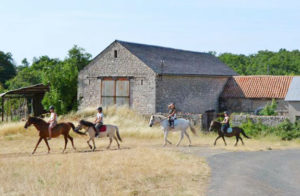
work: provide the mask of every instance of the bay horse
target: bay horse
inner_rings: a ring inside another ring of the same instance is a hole
[[[237,146],[239,140],[241,140],[241,141],[244,146],[244,143],[242,137],[240,137],[240,133],[241,134],[245,137],[249,139],[251,139],[250,137],[246,135],[243,129],[238,127],[232,127],[232,132],[228,133],[225,133],[225,134],[221,131],[222,123],[216,121],[212,121],[210,125],[209,130],[210,131],[216,130],[218,132],[218,136],[215,140],[214,145],[216,145],[217,140],[220,138],[222,138],[226,147],[227,144],[224,137],[231,137],[235,136],[236,137],[236,141],[235,146]]]
[[[95,124],[91,122],[83,120],[79,120],[79,125],[75,128],[75,132],[79,134],[84,134],[88,133],[90,138],[89,139],[87,142],[90,148],[90,150],[91,148],[94,152],[96,148],[95,144],[95,140],[96,131]],[[107,147],[107,149],[109,149],[113,140],[114,138],[118,146],[118,149],[120,149],[120,145],[118,141],[122,142],[122,140],[120,136],[118,127],[113,125],[102,125],[102,126],[100,129],[99,136],[97,137],[101,138],[105,137],[109,137],[109,144]],[[91,139],[93,143],[93,148],[90,144],[90,143]],[[84,128],[85,132],[80,132],[80,130]],[[101,130],[103,129],[101,128],[107,128],[105,129]]]
[[[50,153],[50,148],[47,139],[49,136],[49,130],[48,132],[49,123],[46,122],[42,119],[35,117],[29,117],[24,127],[26,130],[29,126],[33,125],[39,132],[39,135],[40,137],[36,145],[32,154],[34,154],[38,146],[42,140],[43,139],[44,140],[46,144],[48,149],[48,153]],[[73,139],[69,134],[69,132],[71,128],[75,131],[75,126],[70,122],[66,122],[68,123],[58,123],[52,130],[52,137],[55,138],[61,135],[63,135],[64,136],[65,144],[63,151],[64,152],[67,146],[68,139],[70,139],[71,142],[74,150],[76,150],[75,145],[74,147]]]
[[[189,141],[189,146],[191,146],[191,140],[189,134],[187,133],[187,129],[190,128],[193,134],[196,135],[196,131],[193,126],[192,126],[190,121],[182,118],[179,118],[174,121],[174,128],[170,128],[168,118],[162,115],[152,115],[150,118],[149,126],[151,127],[155,124],[159,123],[161,127],[164,132],[164,147],[168,144],[166,143],[173,144],[167,139],[169,131],[180,131],[181,133],[180,139],[176,145],[177,146],[179,146],[181,142],[184,137],[184,135],[186,135]]]

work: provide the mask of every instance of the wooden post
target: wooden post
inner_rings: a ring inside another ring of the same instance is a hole
[[[3,95],[2,99],[1,103],[2,101],[2,107],[1,105],[2,109],[2,123],[4,120],[4,97]]]

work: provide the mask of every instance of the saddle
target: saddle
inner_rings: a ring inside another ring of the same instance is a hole
[[[106,125],[102,125],[99,130],[99,132],[105,132],[107,128]]]
[[[227,129],[227,133],[232,133],[232,131],[233,131],[231,127],[230,127],[228,128]]]

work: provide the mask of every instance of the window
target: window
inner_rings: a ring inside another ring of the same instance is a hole
[[[143,80],[141,80],[141,85],[143,85]]]
[[[117,58],[117,50],[114,50],[114,58]]]
[[[116,105],[129,105],[130,96],[129,95],[129,79],[125,78],[104,78],[101,82],[101,103],[103,106]]]

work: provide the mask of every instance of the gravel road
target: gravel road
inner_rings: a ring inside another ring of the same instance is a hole
[[[212,172],[210,185],[207,194],[209,196],[300,196],[300,150],[279,150],[250,152],[231,152],[209,148],[196,148],[189,150],[185,148],[181,150],[188,153],[195,154],[202,157],[206,157]]]

